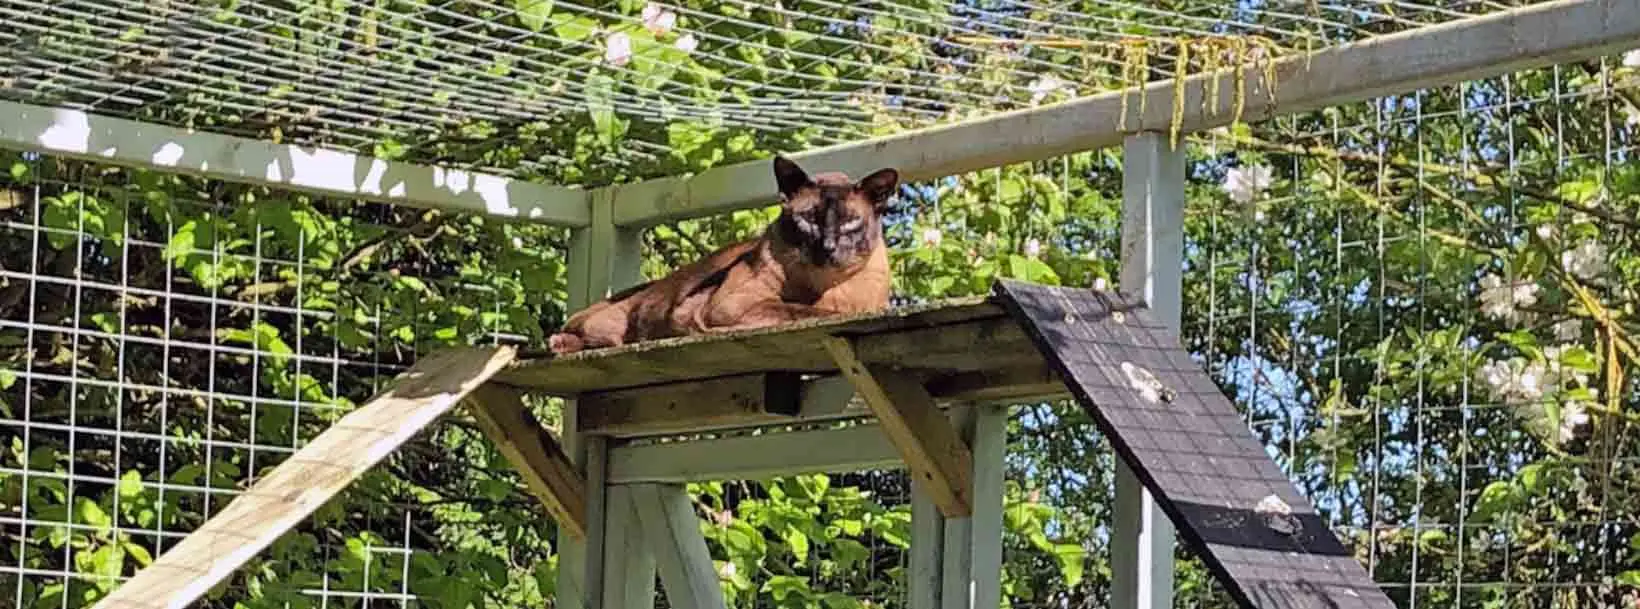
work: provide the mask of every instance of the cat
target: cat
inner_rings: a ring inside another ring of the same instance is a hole
[[[797,163],[777,155],[772,164],[781,202],[781,214],[757,237],[728,245],[659,279],[620,291],[572,315],[548,343],[554,354],[562,354],[669,337],[726,332],[777,325],[810,318],[877,311],[888,308],[892,280],[881,220],[899,186],[899,173],[893,168],[881,169],[854,183],[843,173],[831,172],[810,176]]]

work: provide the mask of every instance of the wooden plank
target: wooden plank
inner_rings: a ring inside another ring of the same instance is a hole
[[[614,435],[659,434],[674,433],[722,424],[743,424],[749,421],[771,422],[796,416],[801,409],[801,378],[795,373],[770,372],[725,377],[705,383],[680,383],[584,394],[577,400],[578,432]]]
[[[582,419],[590,422],[579,431],[625,438],[701,433],[723,430],[773,426],[812,424],[870,415],[870,410],[845,377],[824,377],[802,382],[797,415],[772,414],[758,409],[742,410],[717,397],[745,390],[746,380],[740,377],[723,377],[700,381],[689,381],[621,391],[633,406],[620,408],[621,420],[609,423],[602,420],[603,415],[587,412]],[[1053,399],[1069,395],[1067,389],[1054,373],[1039,362],[1033,365],[945,374],[920,370],[906,370],[904,374],[918,379],[941,406],[961,402]],[[680,401],[674,410],[644,400],[646,395],[660,396],[664,399],[680,393],[703,396],[695,401]]]
[[[27,150],[64,157],[270,187],[345,200],[354,199],[530,220],[561,226],[584,226],[590,221],[589,191],[563,186],[555,186],[470,171],[386,160],[338,150],[291,145],[98,115],[67,108],[38,106],[0,100],[0,147]]]
[[[1002,546],[1004,527],[1006,455],[1008,419],[1008,406],[987,404],[974,407],[972,435],[969,439],[973,454],[974,506],[970,520],[969,561],[973,608],[1001,607]]]
[[[972,458],[968,449],[950,423],[940,412],[931,395],[915,380],[886,368],[868,365],[860,360],[851,340],[843,337],[828,336],[821,341],[844,375],[851,381],[877,418],[884,432],[912,471],[915,482],[940,508],[946,517],[960,517],[970,514],[972,490],[971,478]]]
[[[1232,123],[1235,92],[1245,91],[1245,107],[1240,119],[1247,123],[1436,86],[1620,53],[1634,47],[1640,36],[1640,0],[1559,0],[1376,37],[1364,41],[1282,59],[1274,65],[1275,83],[1267,82],[1262,66],[1245,69],[1240,78],[1230,69],[1190,76],[1181,84],[1172,79],[1149,83],[1139,90],[1110,91],[1056,104],[1007,112],[795,153],[790,157],[807,167],[859,176],[886,166],[899,170],[903,182],[917,182],[1117,145],[1126,133],[1145,130],[1168,131],[1173,126],[1174,91],[1183,91],[1181,133],[1197,132]],[[618,186],[615,221],[622,225],[649,225],[773,204],[776,190],[768,160],[758,160],[717,167],[690,176],[674,176]]]
[[[500,382],[567,398],[582,393],[761,372],[831,373],[836,366],[817,341],[832,334],[865,335],[891,334],[895,337],[863,339],[860,347],[865,359],[918,367],[918,361],[933,362],[924,368],[980,369],[1002,365],[1002,358],[1013,356],[1040,360],[1013,322],[1006,319],[1001,309],[979,297],[900,308],[880,313],[833,317],[741,332],[666,339],[557,356],[543,354],[520,361],[498,376]],[[989,340],[992,347],[981,357],[976,357],[968,338]],[[877,347],[878,340],[895,342],[905,347]],[[959,332],[965,335],[936,338],[947,332]],[[931,344],[938,344],[945,354],[926,347]]]
[[[651,545],[669,606],[681,609],[725,609],[725,599],[696,515],[688,496],[679,485],[639,484],[630,485],[638,518],[643,529],[643,536]]]
[[[821,473],[839,473],[896,468],[902,465],[900,455],[884,438],[882,430],[876,424],[858,424],[843,428],[782,432],[613,447],[610,458],[610,483],[615,484],[654,482],[676,483],[721,480],[764,480],[786,475]]]
[[[516,355],[512,347],[446,349],[427,355],[386,390],[347,415],[312,440],[179,543],[96,604],[95,609],[179,609],[186,607],[289,529],[293,527],[367,470],[459,403]]]
[[[656,569],[655,558],[643,534],[636,510],[636,501],[630,486],[610,483],[606,495],[606,523],[605,538],[609,551],[605,552],[605,577],[603,599],[605,609],[654,609],[656,592]]]
[[[559,444],[527,410],[522,400],[522,394],[516,389],[490,384],[475,389],[467,398],[470,411],[481,428],[524,479],[526,485],[563,529],[580,539],[584,539],[587,531],[585,481],[571,463]]]
[[[909,549],[907,582],[908,602],[910,609],[942,609],[941,600],[942,577],[944,561],[944,536],[945,520],[935,505],[924,494],[913,491],[912,500],[911,544]]]
[[[1209,375],[1191,357],[1174,331],[1129,297],[1083,289],[1059,288],[1002,280],[993,289],[1062,376],[1079,403],[1171,519],[1181,537],[1241,607],[1277,609],[1391,609],[1394,605],[1280,468]]]

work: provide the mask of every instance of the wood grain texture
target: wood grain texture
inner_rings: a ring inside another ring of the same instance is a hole
[[[875,314],[838,316],[737,332],[656,340],[557,356],[545,355],[520,360],[498,375],[496,381],[565,398],[584,393],[760,372],[835,372],[835,364],[818,342],[822,337],[839,334],[863,336],[859,349],[866,360],[908,366],[950,370],[983,369],[1001,364],[976,356],[971,341],[982,340],[998,347],[987,355],[1014,354],[1040,361],[1015,323],[1007,319],[1001,309],[983,299],[974,298],[898,308]],[[1008,349],[1005,340],[1024,349]]]
[[[513,347],[446,349],[426,356],[384,391],[337,422],[270,472],[200,527],[98,603],[94,609],[179,609],[186,607],[367,470],[456,405],[515,357]]]
[[[967,446],[918,380],[882,367],[869,365],[861,361],[851,339],[829,336],[822,339],[822,344],[843,374],[850,380],[877,418],[882,429],[912,472],[917,487],[928,495],[946,517],[966,517],[972,510],[972,457]]]
[[[802,381],[796,373],[764,372],[719,378],[706,382],[668,384],[583,394],[576,402],[578,432],[620,436],[675,433],[721,426],[739,426],[788,420],[800,413]]]
[[[1076,399],[1177,527],[1178,533],[1242,607],[1265,609],[1392,609],[1393,604],[1274,461],[1214,381],[1189,355],[1176,334],[1133,299],[1111,293],[1001,281],[993,288],[1067,384]]]
[[[466,397],[467,406],[480,427],[520,474],[530,491],[543,505],[560,526],[578,539],[584,539],[587,531],[585,481],[570,461],[559,443],[526,409],[520,392],[512,388],[491,384],[478,387]]]

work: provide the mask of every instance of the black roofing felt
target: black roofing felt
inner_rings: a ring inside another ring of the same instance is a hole
[[[1197,554],[1243,607],[1263,609],[1393,609],[1393,604],[1279,468],[1218,387],[1183,347],[1180,340],[1134,299],[1107,292],[1000,281],[993,290],[1113,445],[1173,521],[1182,540]]]

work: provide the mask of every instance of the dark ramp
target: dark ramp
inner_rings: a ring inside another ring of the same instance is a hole
[[[1184,542],[1199,556],[1243,607],[1266,609],[1394,609],[1393,605],[1279,468],[1212,379],[1187,353],[1176,333],[1164,327],[1134,299],[1112,293],[1001,281],[993,289],[1003,305],[1015,318],[1123,459],[1168,513]]]

